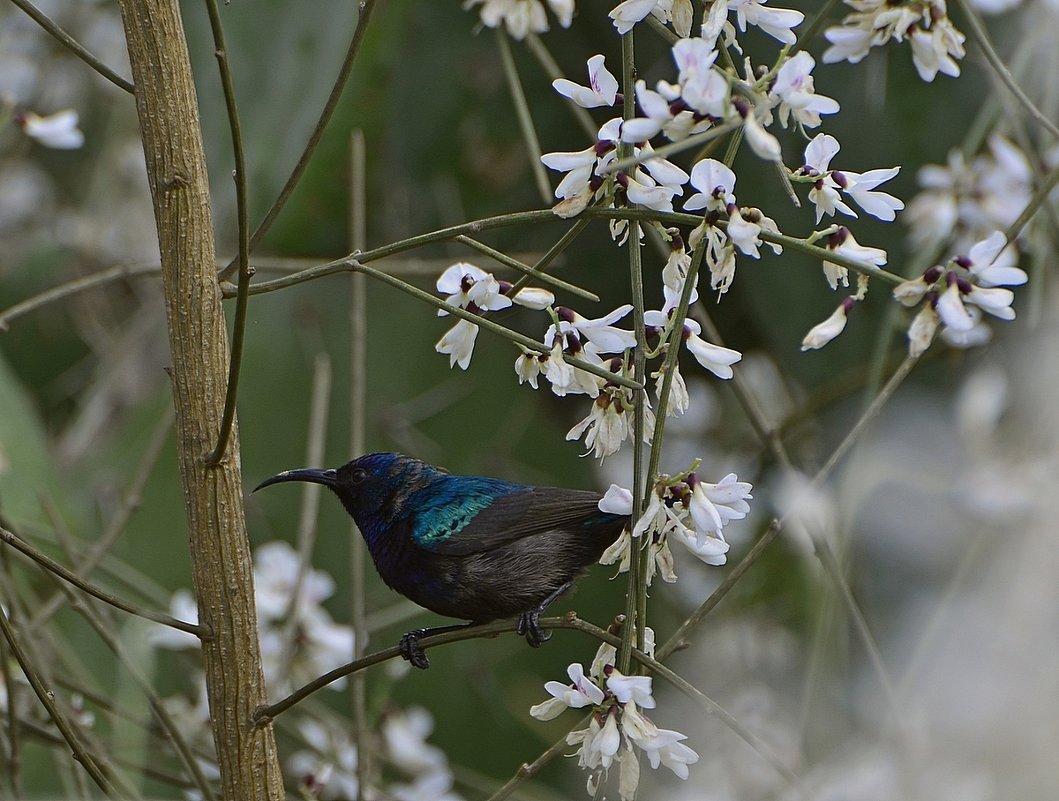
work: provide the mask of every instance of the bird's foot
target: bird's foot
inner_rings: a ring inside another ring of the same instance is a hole
[[[423,648],[420,646],[418,641],[419,637],[428,632],[428,629],[418,629],[407,633],[402,636],[399,642],[399,651],[402,657],[414,667],[425,670],[429,668],[430,662]]]
[[[540,617],[543,612],[539,609],[522,613],[519,618],[516,630],[520,636],[525,636],[527,642],[531,647],[538,648],[551,638],[551,634],[540,627]]]

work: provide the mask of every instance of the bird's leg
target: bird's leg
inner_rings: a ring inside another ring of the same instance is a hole
[[[411,631],[403,635],[399,642],[399,649],[401,656],[413,666],[424,670],[429,667],[429,660],[424,650],[419,644],[418,640],[423,637],[462,629],[475,624],[470,623],[424,628]]]
[[[524,636],[531,647],[538,648],[551,638],[551,634],[541,629],[539,621],[541,616],[549,605],[572,586],[573,581],[567,581],[555,591],[542,601],[535,609],[521,614],[519,618],[516,630],[520,636]]]

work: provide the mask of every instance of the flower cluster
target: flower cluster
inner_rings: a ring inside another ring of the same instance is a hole
[[[726,563],[729,546],[722,531],[729,521],[743,519],[749,514],[752,484],[739,481],[732,472],[715,484],[702,481],[694,471],[674,478],[663,474],[656,480],[646,511],[601,557],[600,564],[619,563],[619,572],[628,571],[634,552],[634,544],[649,551],[646,580],[649,586],[656,572],[666,582],[676,582],[676,576],[669,541],[675,537],[694,555],[706,564],[718,566]],[[613,483],[598,504],[601,511],[630,516],[633,512],[633,495],[628,490]]]
[[[460,262],[446,269],[436,284],[449,303],[479,313],[508,307],[513,301],[537,309],[547,308],[553,319],[542,339],[548,350],[540,353],[521,347],[514,368],[519,381],[537,389],[543,376],[556,396],[587,395],[593,402],[588,415],[568,431],[567,440],[584,440],[589,453],[601,459],[616,453],[633,434],[632,414],[635,393],[619,380],[631,376],[632,353],[637,345],[636,332],[615,326],[633,310],[627,303],[598,318],[588,318],[566,306],[550,306],[554,299],[550,292],[526,288],[515,294],[511,286],[474,266]],[[644,337],[650,359],[666,354],[670,334],[678,323],[674,316],[687,280],[690,260],[678,231],[670,229],[671,256],[662,272],[664,303],[661,310],[646,311]],[[710,343],[701,337],[701,326],[690,317],[680,320],[680,339],[699,364],[719,378],[728,380],[734,375],[732,365],[742,359],[740,352]],[[478,326],[461,319],[436,345],[436,350],[450,356],[450,366],[469,367]],[[674,360],[666,414],[682,415],[690,406],[686,385]],[[656,379],[656,396],[660,397],[667,376],[664,364],[651,375]],[[649,437],[654,421],[652,409],[645,404],[645,437]],[[735,232],[736,241],[749,249],[751,238]],[[576,364],[592,365],[594,373]],[[698,296],[692,287],[692,301]]]
[[[891,41],[910,42],[914,64],[922,80],[932,82],[939,72],[954,77],[960,74],[959,60],[965,55],[963,44],[965,37],[952,23],[948,16],[945,0],[904,0],[900,3],[889,0],[844,0],[846,4],[856,10],[844,19],[841,25],[828,28],[824,35],[831,44],[823,55],[824,64],[845,61],[856,63],[866,56],[871,48],[884,45]]]
[[[894,291],[894,297],[905,306],[913,307],[925,301],[909,327],[910,354],[918,356],[928,349],[940,325],[942,339],[952,346],[964,348],[986,343],[992,338],[991,330],[983,319],[983,312],[1003,320],[1013,320],[1016,315],[1011,306],[1015,293],[1003,287],[1021,285],[1027,282],[1027,274],[1016,266],[1017,254],[1002,233],[996,230],[987,238],[974,245],[966,256],[954,256],[946,266],[934,265],[918,278],[900,284]]]
[[[622,800],[634,799],[639,781],[639,763],[641,752],[654,770],[663,764],[681,779],[687,779],[690,765],[698,761],[698,754],[682,742],[688,738],[680,732],[660,728],[641,711],[655,708],[651,677],[623,675],[614,665],[616,649],[604,643],[599,649],[587,675],[579,662],[568,666],[569,686],[552,680],[544,686],[551,698],[530,708],[530,715],[542,721],[552,720],[568,709],[593,708],[588,727],[570,732],[566,743],[577,746],[578,765],[590,772],[587,782],[589,795],[594,795],[612,766],[617,765],[619,776],[618,794]],[[646,652],[653,657],[654,633],[647,629]]]
[[[373,754],[377,761],[383,761],[398,774],[382,793],[383,797],[407,801],[460,801],[460,796],[452,791],[454,777],[444,753],[426,740],[433,730],[433,718],[427,710],[420,707],[412,707],[405,710],[394,709],[384,716],[379,732],[382,747]],[[377,797],[379,790],[367,787],[365,793],[359,794],[358,753],[344,721],[315,718],[300,720],[296,728],[307,747],[294,753],[287,762],[288,771],[306,797],[323,800]]]
[[[452,265],[443,272],[436,282],[437,290],[446,296],[447,303],[477,314],[508,308],[514,303],[533,309],[545,309],[554,303],[554,296],[546,290],[527,287],[515,292],[512,283],[498,281],[492,275],[472,264],[461,262]],[[469,366],[478,332],[480,327],[464,318],[445,333],[435,346],[436,351],[450,356],[450,366],[458,365],[464,370]],[[437,316],[448,316],[449,312],[440,308]]]
[[[305,568],[294,549],[286,542],[272,542],[257,548],[254,560],[254,578],[256,590],[256,606],[263,665],[266,681],[272,693],[282,694],[350,660],[353,654],[353,630],[349,627],[335,623],[322,604],[334,591],[334,580],[324,572]],[[170,648],[198,647],[199,641],[192,634],[169,628],[152,631],[151,640],[156,646]],[[197,623],[197,608],[190,592],[180,589],[171,600],[171,612],[175,618]],[[341,683],[330,685],[338,690]]]
[[[1035,176],[1029,160],[1017,146],[1005,137],[995,134],[988,138],[988,150],[969,160],[958,150],[951,151],[946,165],[929,165],[918,170],[917,179],[923,191],[910,201],[903,218],[911,226],[911,240],[914,247],[920,248],[952,241],[956,250],[967,248],[997,229],[1006,229],[1018,219],[1031,200]]]
[[[470,8],[481,5],[479,12],[482,24],[490,28],[504,27],[509,35],[518,40],[522,40],[530,33],[543,33],[549,30],[548,20],[544,5],[540,0],[466,0],[463,8]],[[562,27],[566,28],[570,26],[574,11],[574,0],[547,0],[547,5]]]

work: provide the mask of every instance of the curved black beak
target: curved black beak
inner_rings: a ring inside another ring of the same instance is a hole
[[[337,484],[337,470],[331,469],[302,468],[283,472],[267,479],[254,488],[253,492],[274,484],[291,481],[297,481],[315,483],[334,489]]]

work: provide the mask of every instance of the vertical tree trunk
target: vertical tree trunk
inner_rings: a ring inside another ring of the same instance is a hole
[[[205,672],[224,799],[283,799],[282,784],[272,727],[254,728],[252,712],[266,700],[257,632],[250,553],[245,528],[238,437],[234,431],[225,457],[216,468],[206,468],[203,457],[214,447],[224,406],[229,354],[226,329],[217,280],[207,171],[191,67],[177,0],[120,0],[129,51],[138,112],[158,233],[171,354],[179,467],[185,495],[192,563],[201,623],[213,633],[203,643]]]

